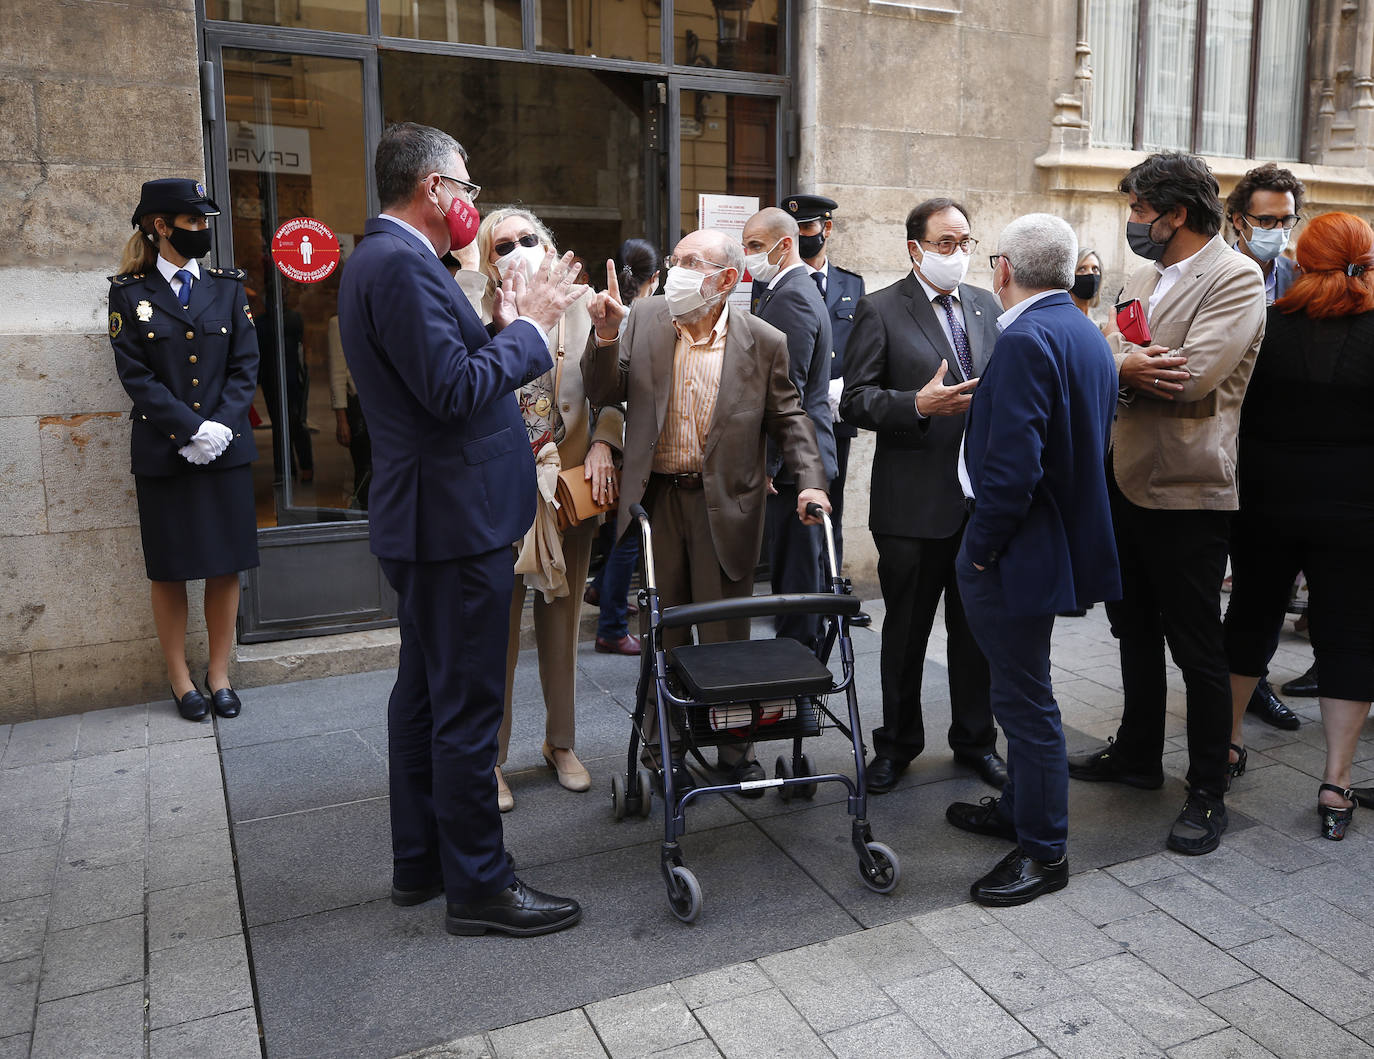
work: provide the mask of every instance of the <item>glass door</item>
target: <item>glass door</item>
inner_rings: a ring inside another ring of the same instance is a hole
[[[259,387],[251,413],[260,455],[253,471],[263,567],[249,575],[241,626],[244,641],[370,627],[391,619],[391,599],[367,546],[366,518],[370,472],[368,435],[338,338],[337,305],[340,269],[370,215],[368,170],[373,137],[368,100],[376,66],[368,54],[270,50],[212,36],[208,46],[218,59],[221,93],[210,130],[212,184],[224,214],[218,225],[219,257],[243,268],[260,350]]]

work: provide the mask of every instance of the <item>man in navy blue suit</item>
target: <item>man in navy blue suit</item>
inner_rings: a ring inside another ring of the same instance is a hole
[[[549,255],[534,280],[498,297],[492,338],[439,258],[475,239],[479,221],[473,202],[480,188],[468,179],[465,152],[451,136],[428,126],[406,123],[390,126],[380,138],[374,167],[382,215],[367,222],[364,236],[343,270],[338,304],[341,340],[372,438],[373,479],[369,511],[371,548],[397,595],[401,640],[399,668],[388,711],[393,870],[392,901],[406,907],[446,894],[449,933],[536,935],[571,926],[581,917],[578,902],[534,891],[515,878],[503,844],[495,774],[498,730],[503,712],[506,620],[514,579],[509,547],[533,524],[536,499],[533,458],[513,392],[552,367],[545,335],[579,293],[569,253],[559,262]]]
[[[1031,214],[1009,224],[992,259],[994,287],[1005,310],[998,320],[1001,333],[970,407],[959,476],[973,508],[955,568],[969,624],[990,666],[992,711],[1007,737],[1008,780],[1000,799],[951,804],[946,817],[957,827],[1014,841],[1017,847],[970,889],[981,905],[1016,906],[1067,884],[1068,773],[1065,741],[1050,678],[1050,639],[1056,615],[1120,596],[1120,580],[1104,468],[1118,386],[1113,358],[1100,332],[1073,304],[1066,290],[1073,284],[1078,242],[1067,222],[1046,214]]]

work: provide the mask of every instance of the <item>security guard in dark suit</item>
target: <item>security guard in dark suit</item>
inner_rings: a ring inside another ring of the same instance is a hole
[[[228,681],[228,656],[233,643],[241,571],[258,565],[253,485],[250,466],[257,453],[248,416],[258,376],[258,344],[240,270],[202,267],[197,259],[210,252],[210,233],[206,219],[220,213],[202,185],[191,179],[169,178],[145,182],[133,220],[135,231],[125,249],[120,274],[110,277],[109,332],[118,375],[131,401],[131,469],[134,474],[146,571],[152,585],[153,611],[174,697],[183,718],[202,721],[212,709],[222,717],[235,717],[242,706]],[[206,580],[205,606],[211,653],[205,682],[210,701],[196,687],[185,658],[186,580]]]
[[[800,232],[799,245],[800,253],[823,297],[830,315],[833,347],[831,374],[832,412],[837,404],[845,370],[845,352],[852,329],[856,306],[866,291],[862,276],[833,264],[827,257],[826,243],[833,230],[832,212],[839,207],[833,199],[818,195],[795,194],[784,199],[781,207],[798,222]],[[857,428],[840,420],[836,413],[834,425],[838,471],[828,490],[832,505],[831,517],[834,533],[837,559],[842,565],[844,492],[851,439],[857,436]],[[861,616],[852,624],[868,624],[867,614]]]

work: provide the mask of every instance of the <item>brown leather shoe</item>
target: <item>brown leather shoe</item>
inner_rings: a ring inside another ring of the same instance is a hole
[[[640,639],[632,634],[628,634],[616,641],[610,641],[598,636],[595,641],[594,650],[598,653],[616,654],[630,656],[639,656],[641,648]]]

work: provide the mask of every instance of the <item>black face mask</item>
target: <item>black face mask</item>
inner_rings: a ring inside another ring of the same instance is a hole
[[[1074,297],[1082,301],[1089,301],[1096,296],[1100,286],[1101,278],[1099,274],[1088,273],[1075,276],[1074,282],[1071,290]]]
[[[207,255],[211,248],[211,232],[209,228],[198,230],[191,230],[173,226],[167,239],[173,249],[180,255],[188,259],[197,259]]]
[[[825,243],[825,237],[823,233],[812,235],[800,235],[798,241],[798,247],[800,255],[803,259],[813,259],[821,253]]]

